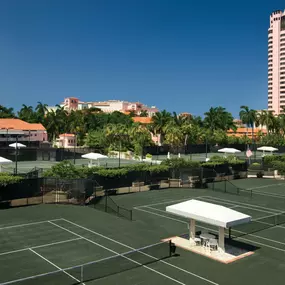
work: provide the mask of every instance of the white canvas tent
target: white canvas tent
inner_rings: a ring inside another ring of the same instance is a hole
[[[99,159],[103,158],[107,158],[108,157],[99,153],[95,153],[91,152],[92,153],[88,153],[81,156],[83,158],[89,159],[90,160],[89,167],[92,167],[93,165],[93,160],[97,160],[98,162],[98,166],[100,165],[99,160]]]
[[[179,216],[185,217],[190,219],[189,226],[190,231],[189,234],[189,240],[191,244],[195,244],[195,225],[196,221],[199,221],[208,224],[216,226],[219,228],[219,239],[218,243],[220,251],[224,251],[224,232],[225,228],[229,228],[240,224],[249,223],[252,217],[247,215],[220,205],[209,203],[193,199],[187,201],[169,206],[166,207],[166,211]]]

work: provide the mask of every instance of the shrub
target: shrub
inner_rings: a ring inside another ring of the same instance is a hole
[[[170,168],[174,169],[185,168],[196,168],[200,167],[201,163],[198,161],[186,160],[183,158],[170,158],[172,159],[167,159],[163,161],[162,162],[160,165],[166,165]]]
[[[21,182],[21,181],[23,178],[19,176],[15,176],[7,173],[0,173],[0,186],[4,186],[4,187],[11,184],[15,184]]]
[[[152,155],[148,153],[147,155],[146,153],[146,158],[147,158],[151,159],[152,157]]]

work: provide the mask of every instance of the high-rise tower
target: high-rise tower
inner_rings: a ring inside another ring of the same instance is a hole
[[[285,12],[279,10],[274,12],[270,16],[270,26],[268,30],[268,110],[273,111],[275,115],[276,115],[282,112],[283,106],[285,109]]]

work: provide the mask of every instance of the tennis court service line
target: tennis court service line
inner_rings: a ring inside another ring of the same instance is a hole
[[[276,186],[283,186],[281,185],[285,186],[285,182],[283,183],[272,184],[260,186],[248,188],[244,189],[247,190],[253,190],[263,188],[268,188]]]
[[[48,263],[55,267],[56,268],[60,270],[62,270],[62,268],[61,268],[46,258],[42,256],[42,255],[38,253],[34,250],[30,248],[29,250],[44,260]],[[62,272],[65,273],[65,274],[73,279],[83,285],[86,285],[78,279],[73,276],[67,272],[63,270]]]
[[[280,244],[285,245],[285,243],[267,238],[252,234],[248,234],[248,233],[233,229],[232,230],[233,233],[234,231],[251,236],[257,238],[266,240],[271,242]],[[145,212],[168,219],[172,219],[171,217],[164,215],[155,213],[150,211],[144,210],[143,211]],[[218,231],[211,228],[206,227],[198,225],[196,226],[198,227],[213,231],[218,232]],[[149,207],[149,209],[155,210],[161,212],[166,213],[166,211]],[[281,251],[285,252],[285,248],[284,250],[279,248],[277,248],[263,244],[265,246],[271,247]],[[179,222],[188,224],[188,223],[181,220],[179,220]],[[242,239],[247,240],[241,237],[237,237],[238,239]],[[254,243],[256,243],[255,241],[249,240],[250,241]],[[143,209],[139,209],[137,210],[141,210]],[[234,236],[234,234],[231,235]],[[179,219],[174,219],[177,220]]]
[[[67,240],[46,244],[30,247],[25,248],[11,251],[0,253],[0,256],[16,253],[32,249],[34,249],[46,247],[60,244],[74,241],[82,239],[82,238],[77,237],[79,238],[75,238]]]
[[[45,220],[41,221],[28,223],[15,225],[1,227],[0,230],[8,229],[12,228],[23,227],[33,225],[39,224],[46,223],[50,221],[54,221],[63,220],[60,218],[56,219],[50,220]]]
[[[181,282],[178,280],[171,277],[156,270],[148,266],[142,264],[115,251],[98,243],[91,240],[76,233],[70,230],[63,227],[52,222],[50,222],[50,223],[59,228],[75,235],[82,238],[83,239],[104,249],[117,255],[119,255],[128,260],[149,270],[158,274],[179,284],[183,285],[187,285],[186,284]]]
[[[117,240],[113,239],[95,231],[89,229],[83,226],[77,224],[69,220],[63,218],[62,220],[63,220],[73,225],[83,229],[94,234],[104,238],[122,246],[123,246],[132,250],[134,250],[136,249]],[[199,275],[184,269],[174,265],[174,264],[167,262],[163,260],[158,260],[158,262],[160,262],[176,269],[190,275],[214,285],[219,285],[219,284],[215,282],[203,277]],[[143,252],[140,252],[143,254],[153,259],[157,260],[157,258]],[[139,209],[137,210],[141,210],[143,209]]]

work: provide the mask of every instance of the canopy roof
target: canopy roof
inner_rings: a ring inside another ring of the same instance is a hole
[[[92,153],[88,153],[81,156],[83,158],[89,159],[92,160],[97,160],[99,158],[106,158],[108,157],[99,153],[95,153],[91,152]]]
[[[223,149],[219,149],[218,152],[229,153],[237,153],[242,152],[240,150],[233,148],[221,148]]]
[[[169,206],[166,207],[166,211],[174,214],[192,219],[209,224],[221,227],[227,228],[235,226],[240,224],[249,223],[251,220],[251,216],[246,215],[237,211],[230,209],[220,205],[209,203],[193,199],[187,201]]]
[[[270,152],[274,151],[278,151],[278,149],[270,146],[263,146],[256,149],[262,151],[268,151]]]
[[[0,157],[0,165],[3,164],[13,163],[12,162],[12,161],[7,159],[3,157]]]

